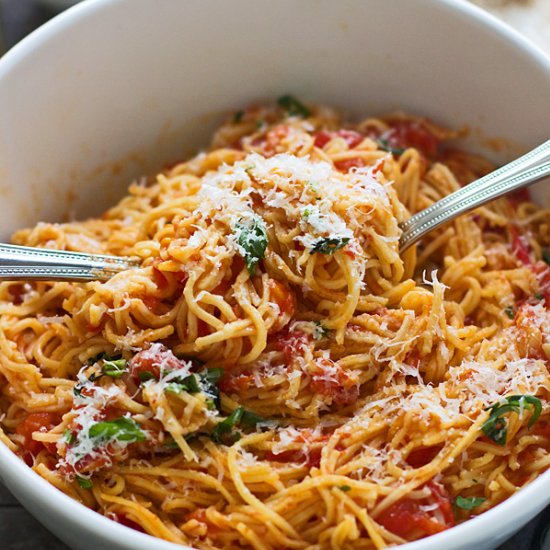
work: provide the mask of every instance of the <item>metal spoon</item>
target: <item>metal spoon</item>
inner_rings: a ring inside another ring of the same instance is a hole
[[[462,214],[478,207],[507,193],[525,186],[550,175],[550,140],[519,158],[448,196],[415,215],[400,225],[403,232],[400,239],[400,252],[404,251],[432,230]],[[139,266],[139,260],[130,258],[0,244],[0,280],[23,281],[39,280],[54,281],[77,281],[106,280],[118,273]]]
[[[509,163],[438,201],[401,224],[402,234],[399,241],[400,253],[404,251],[434,229],[458,216],[477,208],[503,195],[526,186],[550,175],[550,139],[538,147]]]

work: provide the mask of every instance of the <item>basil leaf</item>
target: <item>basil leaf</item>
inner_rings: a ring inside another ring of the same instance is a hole
[[[91,489],[93,486],[93,481],[90,479],[82,477],[77,475],[76,480],[81,488],[86,489]]]
[[[535,299],[539,300],[540,301],[544,299],[544,298],[543,294],[539,293],[535,293],[534,295]]]
[[[379,138],[377,141],[379,148],[383,150],[391,153],[397,156],[398,156],[404,153],[406,149],[404,148],[398,148],[390,146],[388,140],[384,138]]]
[[[505,401],[497,403],[485,409],[491,411],[489,418],[481,425],[481,430],[491,439],[500,445],[505,445],[507,436],[507,420],[504,415],[510,412],[520,413],[524,410],[530,410],[532,414],[528,424],[528,428],[532,427],[539,417],[542,411],[542,405],[540,399],[534,396],[528,395],[513,395],[505,398]]]
[[[338,487],[341,491],[346,492],[350,491],[351,489],[351,487],[347,485],[343,485]]]
[[[112,421],[100,421],[90,426],[88,433],[89,437],[104,440],[114,440],[132,443],[146,440],[146,436],[139,425],[132,418],[122,417]]]
[[[154,374],[150,371],[141,371],[138,373],[138,377],[140,381],[141,382],[145,382],[149,380],[155,379],[155,378]]]
[[[195,374],[191,374],[185,377],[172,379],[167,385],[166,390],[173,393],[179,393],[183,391],[190,393],[197,393],[201,391],[197,378]]]
[[[244,259],[249,273],[252,277],[255,273],[256,267],[260,260],[264,259],[268,241],[265,223],[261,217],[255,215],[247,219],[241,218],[237,223],[234,230],[237,237],[240,252]]]
[[[244,115],[244,111],[240,110],[234,114],[233,121],[235,123],[240,123],[242,120]]]
[[[127,361],[128,360],[120,358],[122,359],[110,360],[105,360],[103,365],[102,372],[106,375],[115,378],[121,378],[126,371]]]
[[[239,426],[253,428],[259,423],[265,422],[265,419],[254,413],[246,410],[241,406],[233,411],[227,418],[217,424],[211,434],[212,440],[217,443],[231,444],[241,438],[241,434],[233,429]]]
[[[319,253],[329,255],[342,248],[350,241],[350,237],[328,237],[317,240],[310,252],[313,253]]]
[[[103,358],[105,356],[105,352],[100,352],[100,353],[93,357],[91,357],[87,360],[87,364],[91,366],[92,365],[93,365]]]
[[[289,116],[300,116],[305,118],[309,117],[311,113],[309,109],[299,101],[291,95],[287,94],[280,97],[277,101],[278,105],[282,108],[287,111]]]
[[[315,340],[321,340],[327,337],[329,333],[329,329],[325,328],[321,323],[321,322],[317,320],[313,322],[315,326],[313,336]]]
[[[476,507],[480,506],[486,499],[482,497],[467,497],[457,496],[454,502],[455,506],[464,510],[471,510]]]
[[[515,315],[513,307],[506,307],[504,310],[506,314],[510,319],[514,319]]]

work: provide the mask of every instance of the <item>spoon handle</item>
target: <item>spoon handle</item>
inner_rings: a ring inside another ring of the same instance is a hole
[[[501,196],[535,182],[550,175],[550,139],[543,144],[511,162],[438,201],[401,224],[402,234],[400,238],[400,252],[404,251],[434,229],[458,216],[481,206]]]
[[[106,280],[121,271],[129,269],[138,265],[135,259],[130,258],[37,248],[20,246],[0,243],[0,280],[21,280],[74,281]]]

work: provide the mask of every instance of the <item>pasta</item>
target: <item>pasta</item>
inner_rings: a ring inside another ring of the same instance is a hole
[[[138,257],[142,264],[105,282],[0,283],[0,370],[2,441],[58,489],[111,519],[160,538],[198,548],[372,549],[395,545],[435,534],[494,506],[534,479],[549,466],[550,424],[548,359],[550,355],[550,255],[550,212],[533,204],[525,191],[502,198],[431,233],[416,250],[399,253],[400,222],[493,168],[485,159],[453,148],[454,134],[425,119],[399,114],[349,125],[331,108],[305,105],[287,95],[271,106],[252,106],[234,115],[214,136],[210,149],[149,179],[131,184],[128,195],[100,218],[61,224],[42,223],[13,235],[16,244]]]

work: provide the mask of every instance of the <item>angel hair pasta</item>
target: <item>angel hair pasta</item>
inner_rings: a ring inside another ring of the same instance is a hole
[[[128,195],[100,218],[65,224],[42,223],[14,234],[16,244],[137,257],[141,265],[102,283],[0,283],[0,352],[2,441],[55,487],[109,518],[163,539],[199,548],[317,549],[369,549],[395,545],[437,533],[492,507],[535,478],[549,466],[550,424],[548,358],[550,354],[550,268],[545,247],[550,243],[550,212],[534,205],[525,192],[502,198],[431,233],[418,249],[399,255],[400,222],[493,168],[483,159],[452,148],[455,135],[424,119],[401,115],[347,124],[329,107],[306,106],[287,95],[275,105],[238,112],[215,135],[209,149],[145,182],[131,184]]]

